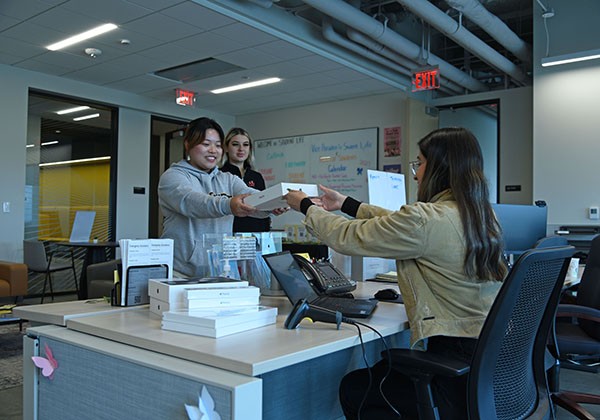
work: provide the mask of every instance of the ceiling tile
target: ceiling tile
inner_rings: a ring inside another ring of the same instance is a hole
[[[137,93],[142,93],[160,88],[161,90],[169,88],[172,93],[173,99],[175,96],[174,90],[180,85],[174,82],[170,82],[166,79],[160,79],[150,75],[142,75],[106,84],[105,86],[121,90]]]
[[[269,73],[281,78],[291,78],[316,72],[314,69],[308,68],[298,64],[287,61],[285,62],[281,62],[255,68],[254,70],[260,71],[264,73]]]
[[[44,53],[48,51],[45,48],[15,39],[5,37],[0,34],[0,52],[7,53],[23,58],[27,58],[34,57]]]
[[[254,47],[258,50],[279,58],[289,60],[307,56],[311,55],[312,53],[302,48],[285,41],[279,40],[271,42]]]
[[[126,70],[111,65],[107,63],[108,64],[102,64],[86,68],[69,73],[66,77],[77,80],[89,82],[91,81],[95,84],[102,85],[124,79],[124,78],[129,77],[126,73]]]
[[[79,54],[75,54],[61,51],[46,51],[45,53],[35,57],[35,60],[40,62],[63,67],[68,69],[71,71],[80,69],[92,66],[96,64],[96,60],[84,55],[83,53]]]
[[[245,46],[254,46],[272,42],[278,39],[271,35],[247,25],[240,23],[234,23],[230,25],[216,29],[211,32],[236,41]]]
[[[52,4],[36,0],[1,0],[0,14],[12,17],[20,20],[24,20],[43,12],[52,8]]]
[[[173,67],[182,64],[195,61],[204,58],[197,52],[192,50],[181,48],[178,43],[166,43],[153,48],[149,48],[140,52],[139,55],[153,59],[160,60],[169,63],[169,67]]]
[[[183,0],[127,0],[131,3],[133,3],[143,7],[151,9],[155,11],[161,10],[170,7],[179,3],[186,2]]]
[[[0,51],[0,63],[3,64],[12,65],[22,61],[22,58],[12,54]]]
[[[118,67],[122,69],[124,74],[128,77],[157,71],[169,65],[168,62],[153,59],[139,55],[131,55],[119,58],[110,61],[106,63],[113,67]]]
[[[71,70],[63,66],[47,63],[42,62],[34,59],[30,59],[18,63],[17,67],[52,75],[62,75]]]
[[[80,33],[105,23],[102,20],[86,16],[82,14],[64,9],[65,8],[54,8],[29,19],[27,23],[37,25],[59,31],[60,32],[69,36]],[[59,41],[66,36],[62,35],[62,38],[54,40],[48,40],[50,43]]]
[[[11,17],[0,14],[0,33],[4,30],[19,23],[20,21],[21,20]]]
[[[159,13],[154,13],[123,25],[126,29],[159,39],[164,42],[167,42],[197,34],[199,29],[191,25],[181,22]]]
[[[248,48],[242,50],[216,56],[215,58],[249,69],[274,63],[281,61],[280,59],[261,52],[253,48]]]
[[[201,34],[179,40],[178,44],[180,47],[199,52],[202,58],[214,57],[214,56],[228,53],[234,51],[244,48],[239,43],[235,41],[210,32],[206,32]]]
[[[160,13],[202,29],[207,31],[210,30],[235,23],[236,22],[232,19],[195,3],[188,1],[161,11]]]
[[[154,11],[144,7],[137,5],[125,0],[78,0],[74,1],[69,1],[62,7],[108,23],[123,24],[151,13]]]
[[[46,46],[65,37],[65,33],[50,28],[44,27],[27,22],[23,22],[2,32],[2,35],[7,37],[12,38],[32,44],[45,47]]]
[[[333,61],[320,56],[316,54],[305,57],[300,58],[290,61],[307,68],[318,69],[318,71],[332,70],[335,69],[342,68],[343,66]]]

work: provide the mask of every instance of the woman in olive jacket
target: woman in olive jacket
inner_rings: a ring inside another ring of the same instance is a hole
[[[359,202],[338,192],[321,186],[324,194],[314,202],[299,191],[292,191],[285,196],[290,207],[306,214],[305,225],[310,232],[326,244],[342,254],[392,258],[396,259],[399,287],[402,294],[411,330],[411,347],[439,353],[451,353],[467,360],[471,359],[478,335],[507,271],[502,256],[501,230],[490,205],[487,182],[483,173],[483,158],[478,142],[471,132],[463,128],[444,128],[432,132],[420,141],[418,159],[410,163],[413,175],[418,184],[418,201],[393,211]],[[371,419],[394,418],[400,413],[406,418],[417,418],[415,388],[408,377],[395,371],[389,372],[387,363],[383,359],[372,368],[372,387],[367,368],[351,372],[344,377],[340,386],[340,401],[347,419]],[[434,380],[433,388],[442,419],[466,419],[466,378]],[[356,219],[349,219],[328,212],[338,209]],[[380,388],[380,384],[387,373],[387,378]]]

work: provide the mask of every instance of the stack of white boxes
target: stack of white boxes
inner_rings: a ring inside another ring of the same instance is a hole
[[[232,279],[228,281],[208,282],[204,281],[192,282],[182,279],[175,279],[171,281],[150,279],[148,288],[150,311],[161,316],[164,312],[197,308],[238,306],[247,305],[259,305],[260,289],[254,286],[250,286],[248,282]],[[202,290],[208,292],[203,294]]]

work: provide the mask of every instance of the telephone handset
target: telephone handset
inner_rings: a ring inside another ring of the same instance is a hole
[[[350,280],[334,266],[330,262],[324,261],[319,261],[312,263],[302,256],[293,254],[293,256],[297,262],[310,283],[314,285],[321,293],[329,294],[346,293],[356,289],[356,283]]]

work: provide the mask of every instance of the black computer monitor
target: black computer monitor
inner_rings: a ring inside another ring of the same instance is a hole
[[[492,205],[503,231],[503,235],[505,254],[517,256],[529,249],[533,248],[537,241],[546,236],[547,226],[547,206],[527,205],[501,204],[492,204]]]

